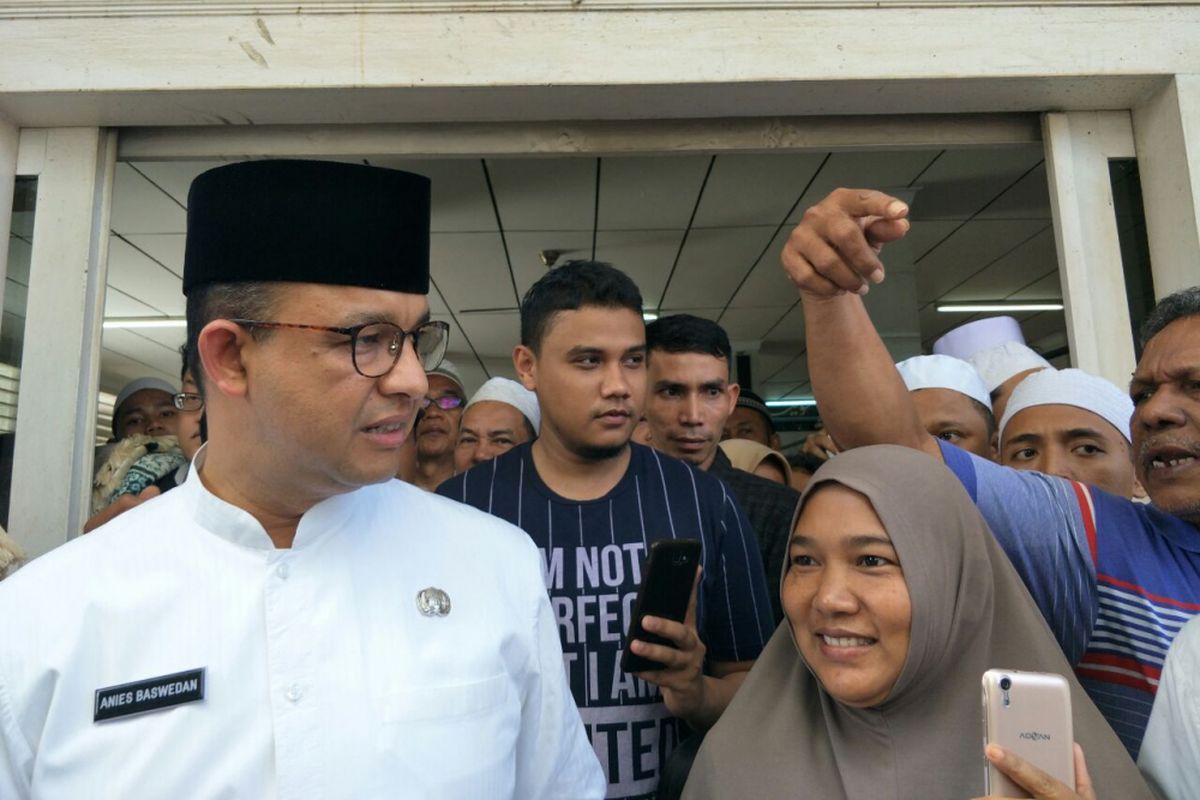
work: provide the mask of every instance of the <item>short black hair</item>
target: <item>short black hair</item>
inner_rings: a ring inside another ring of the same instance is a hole
[[[1141,346],[1145,347],[1152,338],[1173,322],[1182,318],[1200,315],[1200,285],[1174,292],[1158,302],[1141,327],[1140,336]]]
[[[185,359],[183,372],[190,370],[200,392],[204,394],[204,375],[198,352],[198,335],[207,324],[218,319],[245,319],[268,320],[276,304],[279,284],[272,282],[243,282],[228,284],[208,284],[192,288],[187,297],[186,309],[187,325],[187,338],[182,350]],[[271,333],[265,329],[253,328],[250,335],[262,340]]]
[[[728,336],[722,327],[715,322],[688,314],[676,314],[658,318],[646,325],[647,352],[651,354],[657,349],[669,353],[699,353],[730,361],[732,356],[732,350]]]
[[[189,349],[186,343],[180,346],[179,351],[181,358],[181,369],[180,378],[181,384],[185,380],[190,368]]]
[[[642,315],[642,297],[637,286],[625,273],[608,263],[573,259],[548,272],[529,289],[522,300],[520,311],[521,343],[537,353],[552,318],[559,311],[576,310],[586,306],[597,306],[609,308],[625,308]]]

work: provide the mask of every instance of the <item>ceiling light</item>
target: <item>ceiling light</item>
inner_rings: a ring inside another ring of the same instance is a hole
[[[105,319],[102,326],[106,329],[137,329],[160,328],[172,328],[177,329],[186,328],[186,318],[180,317],[116,317]]]
[[[644,312],[642,316],[645,322],[652,322],[658,319],[658,314],[651,312]]]
[[[766,400],[766,406],[774,408],[803,407],[815,407],[818,403],[812,398],[802,398],[798,399]]]
[[[997,312],[1001,313],[1010,312],[1057,311],[1061,311],[1064,307],[1061,302],[1041,302],[1037,303],[958,304],[945,304],[937,306],[937,311],[943,313],[978,313]]]

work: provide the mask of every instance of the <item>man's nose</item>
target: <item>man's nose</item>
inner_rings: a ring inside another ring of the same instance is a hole
[[[1134,421],[1152,429],[1161,428],[1177,427],[1187,423],[1187,417],[1176,391],[1170,386],[1161,386],[1135,408]]]
[[[412,346],[407,340],[402,348],[400,357],[388,372],[376,379],[378,389],[383,395],[404,395],[417,400],[428,393],[428,379],[420,360]],[[425,410],[427,414],[433,407],[432,405]]]
[[[615,362],[606,369],[602,388],[603,396],[610,397],[627,397],[631,395],[631,388],[623,366],[620,362]]]

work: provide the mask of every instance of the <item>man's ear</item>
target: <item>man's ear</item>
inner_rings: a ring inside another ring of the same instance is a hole
[[[249,392],[245,362],[245,349],[253,344],[253,339],[246,329],[228,320],[219,319],[211,322],[202,329],[197,340],[197,349],[204,371],[206,392],[216,391],[231,397],[243,397]]]
[[[513,362],[518,379],[525,388],[530,391],[536,391],[537,383],[537,358],[532,349],[524,345],[517,345],[513,352]]]
[[[771,433],[769,440],[769,445],[772,450],[779,451],[781,450],[781,442],[780,438],[777,433]]]
[[[737,400],[740,395],[740,385],[736,383],[730,383],[727,389],[728,405],[725,417],[728,418],[736,408]]]

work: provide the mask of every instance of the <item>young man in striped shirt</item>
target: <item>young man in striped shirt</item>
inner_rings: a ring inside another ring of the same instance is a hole
[[[846,448],[888,442],[920,448],[940,457],[964,484],[1023,579],[1093,700],[1136,759],[1168,646],[1184,622],[1200,610],[1200,356],[1200,287],[1184,290],[1161,301],[1143,328],[1144,351],[1132,379],[1132,451],[1137,475],[1154,503],[1148,507],[1066,479],[1002,467],[933,439],[920,427],[913,406],[860,299],[870,284],[884,279],[877,248],[907,233],[906,205],[877,191],[839,189],[809,211],[784,248],[782,260],[789,277],[799,288],[804,310],[810,373],[823,417],[837,442]]]
[[[773,630],[771,611],[759,549],[746,517],[722,483],[689,465],[629,440],[642,412],[646,388],[646,345],[640,291],[623,272],[597,262],[571,262],[549,272],[527,292],[521,308],[522,344],[514,350],[514,364],[523,385],[536,392],[543,417],[538,440],[521,445],[442,484],[438,492],[508,520],[527,531],[542,553],[547,587],[558,623],[570,685],[594,748],[608,775],[608,798],[652,798],[664,763],[687,729],[706,729],[718,719]],[[623,641],[649,549],[656,540],[700,539],[702,571],[685,624],[647,617],[645,628],[674,642],[674,648],[635,641],[632,651],[667,665],[666,669],[629,675],[620,669]]]

